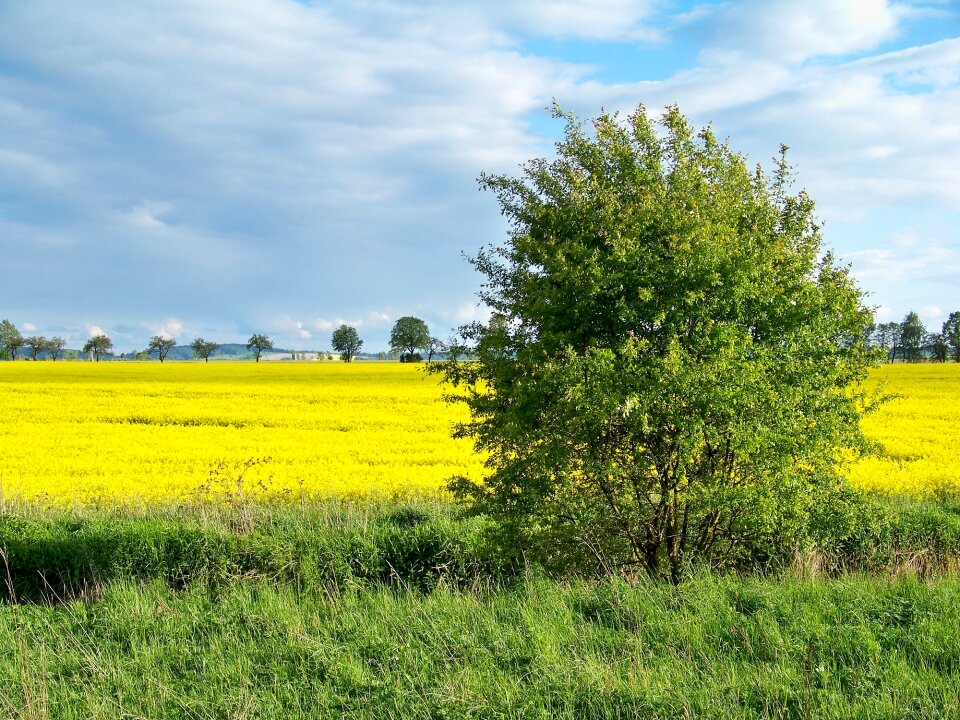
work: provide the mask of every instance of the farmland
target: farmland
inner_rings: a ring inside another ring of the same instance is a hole
[[[168,502],[215,499],[217,495],[242,493],[274,496],[358,496],[373,493],[389,496],[436,493],[451,474],[478,474],[482,466],[469,443],[450,439],[450,423],[464,416],[461,409],[439,401],[438,382],[411,365],[392,364],[112,363],[60,363],[0,364],[0,412],[6,420],[0,428],[0,477],[5,498],[29,499],[56,506],[142,506]]]
[[[450,424],[465,417],[463,408],[441,402],[437,381],[413,366],[397,364],[212,363],[60,363],[1,363],[0,489],[5,500],[25,499],[55,506],[147,506],[159,503],[210,500],[239,493],[275,497],[356,497],[374,494],[391,497],[438,493],[452,474],[481,475],[482,463],[468,442],[450,439]],[[850,469],[851,480],[857,487],[885,493],[927,496],[960,490],[960,364],[895,365],[875,369],[870,382],[883,388],[893,398],[863,422],[868,435],[885,446],[880,456],[865,458]]]

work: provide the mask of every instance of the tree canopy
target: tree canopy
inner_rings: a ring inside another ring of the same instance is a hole
[[[247,345],[247,349],[253,352],[256,362],[258,362],[263,351],[273,349],[274,345],[271,339],[267,336],[260,334],[253,334],[248,340]]]
[[[405,316],[398,319],[391,330],[390,339],[390,347],[392,352],[399,353],[401,362],[409,362],[417,359],[417,349],[426,351],[429,347],[431,339],[430,331],[426,323],[422,319],[411,316]]]
[[[197,337],[191,344],[191,347],[196,357],[208,362],[210,357],[219,349],[219,343],[208,341],[201,337]]]
[[[156,353],[161,363],[163,362],[169,353],[176,345],[175,339],[166,337],[159,335],[154,335],[149,341],[147,349],[148,353]]]
[[[11,360],[15,360],[17,351],[24,345],[24,340],[21,334],[14,324],[6,318],[0,322],[0,356]]]
[[[438,362],[434,367],[456,386],[450,399],[466,402],[472,417],[457,430],[488,454],[488,475],[481,484],[459,477],[450,483],[456,496],[499,520],[504,543],[552,562],[607,568],[634,564],[675,579],[694,557],[719,565],[733,564],[809,543],[813,518],[846,490],[837,462],[839,448],[867,449],[858,421],[869,398],[858,386],[876,356],[863,340],[873,318],[847,269],[822,250],[813,201],[805,192],[789,193],[792,173],[783,146],[771,174],[754,169],[708,128],[697,132],[675,106],[667,109],[656,125],[641,106],[626,119],[605,114],[588,124],[555,108],[567,127],[554,159],[535,159],[523,165],[522,176],[482,175],[480,186],[494,193],[512,228],[506,242],[480,251],[471,261],[484,278],[480,297],[493,312],[491,321],[462,327],[472,360]]]
[[[109,353],[113,348],[112,340],[106,334],[97,334],[88,339],[83,348],[84,352],[92,355],[97,363],[103,355]]]
[[[339,353],[342,360],[349,363],[356,355],[362,347],[363,342],[355,328],[345,324],[341,324],[332,334],[332,348]]]

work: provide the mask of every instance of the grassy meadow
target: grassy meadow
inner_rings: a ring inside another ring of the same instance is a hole
[[[697,568],[677,587],[628,576],[602,579],[549,577],[520,559],[498,557],[487,541],[488,520],[463,516],[440,491],[447,475],[482,472],[481,460],[448,433],[461,410],[439,402],[440,387],[415,367],[396,364],[0,363],[0,461],[3,495],[0,516],[0,718],[282,718],[305,717],[412,718],[960,718],[960,501],[960,365],[899,365],[880,367],[870,379],[895,396],[864,423],[869,434],[886,446],[880,457],[863,459],[850,469],[852,483],[866,490],[864,519],[834,547],[789,559],[762,572],[717,574]]]

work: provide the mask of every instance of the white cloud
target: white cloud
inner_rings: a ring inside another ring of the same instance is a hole
[[[932,245],[923,247],[870,249],[846,254],[843,258],[852,263],[852,274],[862,283],[874,282],[899,283],[910,280],[917,280],[937,276],[952,275],[960,271],[960,252],[949,248]]]
[[[154,334],[167,339],[175,339],[184,331],[184,326],[182,322],[175,318],[170,318],[160,323],[151,326],[150,329]]]
[[[106,335],[108,334],[100,326],[93,324],[86,325],[89,336]]]
[[[918,312],[918,314],[925,323],[929,325],[934,324],[941,324],[946,319],[946,315],[942,309],[938,306],[923,306]]]
[[[148,228],[157,227],[166,227],[166,223],[160,217],[171,210],[173,206],[169,203],[145,201],[124,214],[127,220],[134,225]]]
[[[805,0],[801,2],[770,2],[766,0],[749,0],[745,2],[718,5],[715,13],[697,18],[701,23],[705,17],[711,20],[712,38],[715,46],[734,48],[749,54],[795,63],[819,56],[843,55],[851,52],[869,50],[897,35],[901,21],[906,15],[906,7],[886,0]]]
[[[28,332],[34,332],[39,328],[35,324],[28,322],[23,322],[23,329]]]

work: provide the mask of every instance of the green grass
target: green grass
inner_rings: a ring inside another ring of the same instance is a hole
[[[871,499],[858,520],[835,534],[835,542],[797,561],[784,561],[762,573],[720,575],[696,569],[677,587],[638,579],[548,578],[536,569],[497,558],[488,540],[489,521],[462,517],[450,506],[436,501],[365,505],[331,502],[300,506],[176,507],[136,514],[95,511],[61,514],[26,507],[0,514],[0,572],[7,602],[0,604],[0,718],[279,718],[312,717],[403,718],[960,718],[960,575],[960,507],[956,502]]]
[[[855,576],[826,581],[717,577],[703,573],[677,587],[612,580],[591,583],[527,578],[503,589],[456,591],[442,585],[430,593],[381,586],[330,593],[320,587],[301,591],[262,579],[232,582],[215,589],[197,584],[176,592],[164,583],[111,582],[96,602],[76,601],[59,606],[11,605],[0,608],[0,715],[18,717],[94,718],[146,717],[567,718],[634,718],[738,717],[747,718],[947,718],[960,716],[960,580],[946,578],[930,585],[914,579],[888,580]]]

